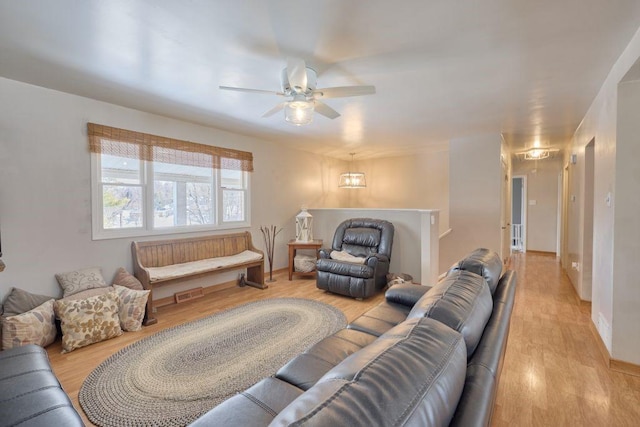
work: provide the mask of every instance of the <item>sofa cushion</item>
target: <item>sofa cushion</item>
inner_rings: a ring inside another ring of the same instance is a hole
[[[365,278],[365,279],[374,277],[374,269],[367,265],[344,262],[331,259],[319,259],[316,267],[317,271],[328,272],[339,275],[360,278]]]
[[[473,353],[483,333],[486,324],[492,312],[493,302],[486,280],[482,277],[466,271],[456,271],[451,273],[443,280],[430,289],[415,305],[409,314],[407,318],[426,317],[435,319],[461,333],[464,337],[469,356]]]
[[[80,417],[73,407],[69,397],[62,389],[50,366],[46,351],[35,345],[29,345],[0,352],[0,389],[2,393],[0,397],[0,425],[41,426],[63,426],[68,427],[84,425]]]
[[[372,308],[349,324],[347,328],[367,333],[375,336],[379,336],[386,332],[393,327],[406,320],[411,308],[401,304],[390,303],[385,301],[380,304]]]
[[[291,360],[276,373],[276,377],[298,387],[303,390],[309,389],[324,375],[347,357],[366,346],[375,340],[376,336],[350,329],[343,329],[324,339]]]
[[[452,418],[464,385],[466,366],[466,350],[463,338],[459,333],[432,319],[422,318],[406,321],[395,327],[368,346],[350,356],[320,379],[317,384],[308,390],[283,410],[270,425],[275,426],[303,425],[308,426],[332,426],[365,425],[369,426],[436,425],[447,425]]]
[[[485,248],[479,248],[469,254],[450,268],[449,272],[453,272],[461,270],[468,271],[482,276],[486,279],[492,294],[494,293],[502,272],[503,264],[498,254]]]
[[[401,304],[412,308],[418,300],[432,287],[428,286],[423,286],[415,284],[407,283],[405,284],[400,284],[390,287],[385,294],[385,298],[387,302]]]
[[[288,383],[272,377],[267,377],[245,391],[237,394],[211,410],[190,425],[196,427],[221,426],[267,426],[282,409],[302,394],[302,390]]]
[[[254,261],[258,261],[264,258],[262,254],[248,250],[244,251],[234,255],[211,258],[159,267],[148,267],[147,269],[151,282],[158,281],[167,280],[186,276],[214,270],[220,268],[229,267],[233,265],[246,263]]]

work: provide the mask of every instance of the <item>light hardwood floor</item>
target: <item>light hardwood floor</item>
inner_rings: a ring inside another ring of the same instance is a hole
[[[518,273],[518,285],[507,351],[493,418],[493,426],[640,426],[640,378],[611,371],[605,365],[589,326],[589,305],[581,304],[555,257],[538,254],[514,255],[511,265]],[[212,293],[192,302],[164,307],[158,310],[158,324],[64,355],[60,354],[60,343],[56,342],[47,348],[54,370],[79,412],[84,417],[77,399],[78,392],[85,377],[102,361],[118,350],[144,337],[166,328],[192,320],[251,301],[277,297],[299,297],[319,300],[341,308],[350,322],[383,299],[382,294],[365,301],[334,295],[315,289],[315,280],[287,280],[287,271],[282,271],[273,276],[278,280],[265,291],[252,288],[231,288]]]
[[[640,426],[640,378],[615,372],[607,368],[590,327],[590,305],[580,302],[569,280],[554,256],[538,254],[519,254],[512,257],[511,267],[518,272],[518,284],[508,344],[493,417],[493,426]]]

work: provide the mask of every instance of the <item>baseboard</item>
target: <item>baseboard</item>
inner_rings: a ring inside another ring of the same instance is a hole
[[[599,333],[594,323],[590,319],[589,323],[589,327],[596,341],[599,351],[603,358],[605,365],[610,369],[617,372],[634,376],[640,376],[640,365],[618,360],[611,358],[610,354]]]
[[[610,359],[610,369],[621,373],[640,377],[640,366],[632,363],[621,361],[614,359]]]
[[[531,254],[544,256],[548,256],[555,257],[557,256],[556,252],[543,251],[533,250],[527,250],[526,253]]]
[[[599,351],[603,358],[604,364],[605,362],[606,367],[611,368],[611,358],[609,352],[598,331],[595,325],[591,319],[589,319],[589,327],[596,341],[597,346]]]

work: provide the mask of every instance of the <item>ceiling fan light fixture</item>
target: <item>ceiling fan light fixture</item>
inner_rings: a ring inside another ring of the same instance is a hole
[[[284,110],[285,118],[287,122],[297,126],[306,125],[312,123],[313,119],[314,105],[313,101],[307,100],[304,95],[296,95],[292,101],[286,103]]]

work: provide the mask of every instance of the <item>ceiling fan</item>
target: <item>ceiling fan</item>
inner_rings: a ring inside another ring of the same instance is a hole
[[[314,111],[330,119],[335,119],[341,115],[319,99],[346,97],[375,94],[375,86],[347,86],[316,89],[317,77],[315,70],[307,67],[304,60],[290,58],[287,63],[287,67],[282,71],[281,78],[282,90],[278,92],[258,89],[223,86],[219,86],[220,89],[254,93],[270,94],[290,98],[289,100],[280,103],[265,113],[261,117],[269,117],[284,109],[285,121],[298,126],[312,123]]]

